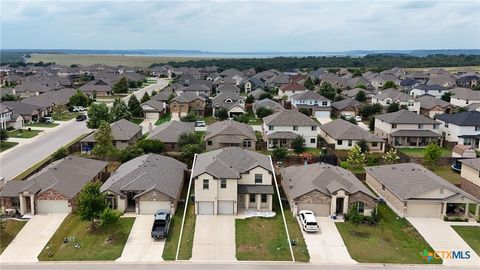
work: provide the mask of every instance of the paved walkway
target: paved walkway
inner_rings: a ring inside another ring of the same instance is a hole
[[[140,125],[142,128],[142,134],[145,134],[150,132],[150,125],[151,123],[152,132],[154,128],[155,130],[155,124],[158,119],[144,119],[143,122],[140,123]]]
[[[34,215],[27,223],[17,235],[15,238],[0,256],[0,262],[5,263],[29,263],[38,262],[37,257],[46,245],[68,214],[47,214],[45,215]]]
[[[204,261],[229,262],[236,261],[235,230],[235,216],[229,215],[198,215],[196,218],[194,238],[192,254],[192,261]]]
[[[357,262],[351,258],[342,238],[335,225],[335,222],[329,218],[325,217],[317,217],[317,222],[320,228],[317,233],[307,233],[302,230],[303,234],[309,253],[311,263],[330,264],[353,264]]]
[[[121,256],[115,261],[122,262],[158,262],[163,261],[162,256],[165,243],[165,240],[155,240],[151,238],[151,231],[154,219],[154,215],[136,215],[136,219],[132,228]]]
[[[444,222],[442,219],[436,218],[411,218],[406,218],[417,230],[435,251],[470,251],[471,257],[470,259],[444,259],[442,264],[449,266],[480,266],[480,258],[455,231],[448,222]]]

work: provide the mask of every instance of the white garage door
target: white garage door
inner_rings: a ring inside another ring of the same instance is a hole
[[[38,214],[57,213],[70,213],[72,208],[68,206],[68,201],[66,200],[36,200],[36,210]]]
[[[234,202],[232,201],[218,201],[218,214],[221,215],[233,215],[234,213]]]
[[[407,217],[416,217],[435,218],[439,218],[441,215],[441,203],[431,203],[411,202],[407,202]]]
[[[165,210],[170,211],[171,203],[168,201],[139,201],[139,214],[154,214],[159,210]]]
[[[214,203],[212,202],[198,202],[198,214],[201,215],[213,215],[214,213]]]
[[[145,118],[150,119],[157,119],[159,118],[159,114],[156,112],[149,112],[145,113]]]
[[[309,210],[314,212],[316,216],[323,216],[325,217],[330,215],[330,204],[312,203],[298,203],[297,206],[298,211],[303,210]]]
[[[328,111],[315,111],[315,117],[318,118],[329,118],[330,116],[330,112]]]

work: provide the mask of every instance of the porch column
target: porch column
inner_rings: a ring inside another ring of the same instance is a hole
[[[26,208],[26,199],[24,195],[20,195],[19,197],[20,205],[20,214],[23,215],[25,214]]]
[[[245,205],[245,209],[248,210],[249,208],[249,194],[244,194]]]
[[[442,216],[445,216],[446,215],[447,203],[446,201],[444,204],[443,202]]]
[[[331,214],[329,215],[334,215],[336,210],[336,202],[337,196],[335,195],[333,195],[331,199],[331,208],[330,212]]]
[[[416,147],[420,146],[419,145],[420,137],[417,137],[416,142]]]
[[[469,203],[466,203],[465,212],[465,216],[468,217],[469,211]]]
[[[34,195],[30,195],[31,210],[31,214],[34,215],[35,213],[35,205],[34,201],[35,203]]]
[[[268,205],[269,211],[272,211],[272,205],[273,195],[268,195],[267,199],[268,201]],[[477,212],[478,210],[478,204],[477,206]]]
[[[256,194],[256,206],[257,210],[260,210],[261,208],[261,194]]]
[[[480,204],[477,204],[476,207],[475,214],[475,218],[478,219],[479,215]]]
[[[349,203],[349,196],[347,195],[345,195],[344,200],[343,210],[343,214],[349,213],[348,212],[349,208],[348,201]]]

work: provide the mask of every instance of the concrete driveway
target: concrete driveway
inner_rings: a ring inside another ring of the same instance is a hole
[[[192,254],[192,261],[216,261],[227,262],[236,261],[235,230],[235,221],[234,216],[226,215],[198,215],[196,218],[194,238]]]
[[[480,258],[460,236],[455,231],[448,222],[446,222],[438,218],[407,218],[407,219],[430,245],[435,251],[470,251],[471,257],[470,259],[444,259],[442,264],[450,266],[480,266]]]
[[[0,256],[0,262],[5,263],[29,263],[38,262],[37,257],[46,245],[68,214],[46,214],[44,215],[34,215],[27,223],[17,235],[15,238]]]
[[[146,134],[146,133],[150,132],[150,125],[152,129],[152,132],[154,128],[155,130],[155,124],[158,119],[144,119],[140,124],[140,125],[142,128],[142,134]]]
[[[334,221],[326,217],[316,217],[320,230],[316,233],[307,233],[302,230],[303,234],[309,253],[311,263],[332,264],[352,264],[357,263],[350,256],[341,236],[336,227]]]
[[[159,240],[155,240],[151,238],[151,231],[154,220],[154,215],[137,215],[134,223],[121,256],[115,261],[124,262],[158,262],[163,261],[162,256],[165,243],[165,239]]]

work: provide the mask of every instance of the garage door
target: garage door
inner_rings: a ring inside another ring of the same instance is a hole
[[[234,202],[232,201],[218,201],[218,214],[221,215],[233,215],[234,213]]]
[[[329,118],[330,116],[330,112],[328,111],[315,111],[315,117],[318,118]]]
[[[41,214],[54,213],[70,213],[72,208],[68,206],[68,201],[66,200],[36,200],[36,209],[37,213]]]
[[[406,216],[409,217],[416,217],[435,218],[439,218],[441,215],[441,203],[428,203],[412,202],[408,202],[407,205],[407,212]]]
[[[323,216],[325,217],[330,215],[330,204],[312,203],[298,203],[297,206],[298,211],[303,210],[309,210],[314,212],[316,216]]]
[[[170,211],[171,209],[170,210],[171,205],[169,201],[139,201],[139,214],[154,214],[159,210],[165,210]]]
[[[156,112],[148,112],[145,114],[145,118],[150,119],[157,119],[159,118],[159,114]]]
[[[212,202],[199,202],[197,203],[198,207],[198,214],[201,215],[213,215],[214,213],[214,203]]]

